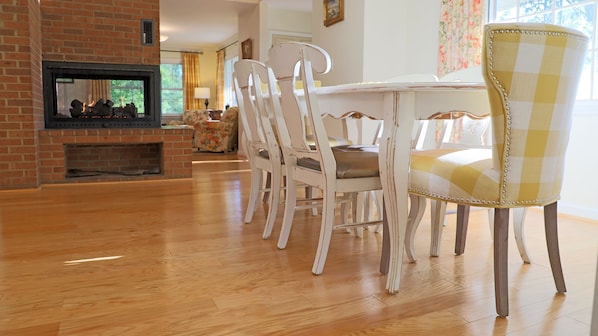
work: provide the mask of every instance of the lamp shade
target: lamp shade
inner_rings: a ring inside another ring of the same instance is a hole
[[[209,99],[210,97],[210,88],[208,87],[196,87],[194,90],[194,98],[199,99]]]

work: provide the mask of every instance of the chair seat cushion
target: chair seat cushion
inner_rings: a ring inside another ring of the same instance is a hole
[[[270,155],[268,150],[266,149],[260,149],[258,152],[259,157],[270,160]],[[284,164],[284,158],[281,150],[280,154],[280,158],[281,164],[285,165]]]
[[[379,176],[378,154],[379,150],[378,146],[374,145],[345,145],[341,146],[332,147],[332,152],[336,161],[336,172],[337,178],[342,179],[353,178],[372,177]],[[303,167],[316,170],[321,170],[319,161],[308,158],[301,158],[297,160],[297,165]]]
[[[500,176],[499,171],[493,169],[491,149],[481,149],[477,148],[467,149],[440,149],[413,151],[411,155],[410,176],[410,192],[422,196],[456,203],[474,205],[487,205],[491,206],[499,204],[499,182]]]

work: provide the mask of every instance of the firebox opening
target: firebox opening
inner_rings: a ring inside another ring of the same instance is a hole
[[[146,144],[72,144],[64,145],[65,161],[66,179],[74,178],[93,177],[128,176],[138,176],[152,174],[161,174],[163,170],[162,165],[162,143],[148,143]]]
[[[160,127],[160,70],[158,65],[136,65],[60,62],[54,62],[44,61],[43,66],[44,102],[46,128],[98,128],[111,127],[120,128],[143,127]]]

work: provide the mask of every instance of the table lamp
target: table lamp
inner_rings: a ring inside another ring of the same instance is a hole
[[[205,99],[205,103],[206,109],[208,109],[210,94],[210,88],[208,87],[196,87],[194,90],[194,98],[197,99]]]

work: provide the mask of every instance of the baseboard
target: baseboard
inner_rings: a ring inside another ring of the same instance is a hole
[[[559,201],[558,204],[558,211],[561,213],[570,215],[578,217],[581,217],[593,220],[598,220],[598,209],[593,208],[583,207],[573,204],[569,204],[565,202]]]

